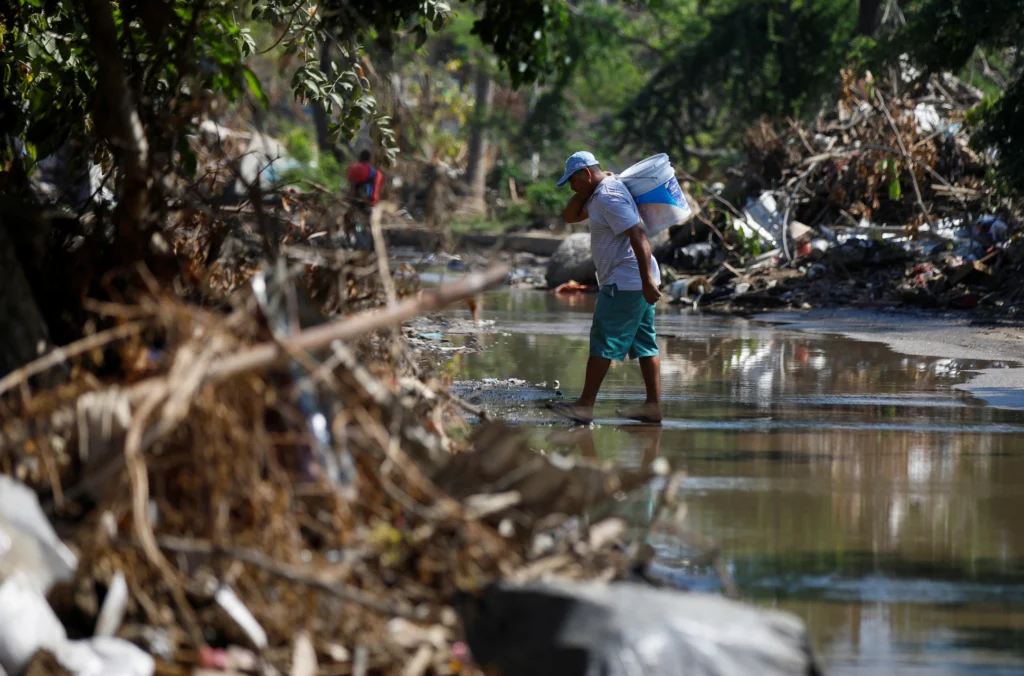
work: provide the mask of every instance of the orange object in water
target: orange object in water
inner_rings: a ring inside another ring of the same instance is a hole
[[[467,300],[467,304],[471,313],[474,323],[479,323],[479,310],[477,301],[473,298]]]
[[[574,281],[570,281],[555,288],[554,293],[584,292],[588,292],[595,289],[594,285],[582,284]]]

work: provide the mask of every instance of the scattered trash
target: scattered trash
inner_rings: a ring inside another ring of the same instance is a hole
[[[156,666],[153,657],[131,643],[122,639],[111,637],[95,637],[87,640],[68,642],[56,652],[57,662],[74,676],[153,676]]]
[[[268,646],[268,640],[266,632],[252,613],[230,587],[222,586],[214,593],[214,600],[236,624],[241,629],[252,646],[260,651]]]
[[[796,220],[790,222],[789,227],[789,237],[793,242],[798,244],[810,237],[815,233],[814,229]]]
[[[978,102],[976,91],[948,75],[930,75],[912,95],[894,93],[887,81],[846,72],[835,109],[823,113],[811,128],[796,121],[780,131],[763,121],[748,131],[746,175],[758,179],[706,189],[701,196],[703,219],[712,235],[709,242],[693,242],[696,224],[675,229],[670,246],[657,249],[669,298],[676,303],[687,300],[685,272],[700,269],[712,285],[700,296],[700,305],[748,312],[766,309],[866,305],[969,309],[1008,313],[1024,300],[1024,233],[1024,203],[1000,196],[986,178],[988,159],[971,148],[967,129],[958,123],[964,113]]]
[[[456,256],[449,260],[446,266],[448,270],[460,272],[464,272],[469,270],[469,265],[464,261],[460,258]]]
[[[812,261],[819,260],[826,254],[829,248],[829,242],[822,238],[817,238],[805,242],[801,244],[797,251],[797,258],[807,258]]]
[[[781,241],[782,221],[775,198],[771,193],[764,192],[756,200],[752,198],[746,203],[744,210],[744,219],[735,221],[735,226],[748,238],[756,236],[774,248]]]
[[[65,629],[34,581],[23,573],[19,571],[7,576],[0,586],[0,667],[10,674],[20,674],[38,650],[45,649],[55,654],[67,641]]]
[[[316,655],[316,651],[311,638],[307,632],[303,631],[296,634],[291,669],[288,676],[316,676],[318,669],[318,664]]]
[[[570,676],[597,673],[619,676],[637,673],[631,665],[642,655],[643,673],[655,675],[696,674],[719,676],[734,674],[758,674],[766,676],[814,676],[823,672],[811,648],[806,627],[792,614],[745,605],[716,595],[678,592],[625,583],[602,585],[560,582],[523,585],[501,584],[487,588],[480,598],[466,597],[459,605],[473,659],[487,672],[509,675],[546,674]]]
[[[918,134],[927,135],[937,131],[941,128],[942,122],[936,107],[932,104],[922,102],[917,104],[914,109],[914,115],[917,126]]]
[[[976,222],[975,227],[975,235],[991,244],[1004,241],[1007,237],[1008,231],[1008,226],[1003,220],[995,216],[988,215],[980,217]]]
[[[690,271],[701,270],[713,265],[717,258],[718,251],[711,243],[703,242],[688,245],[675,250],[674,254],[669,264],[681,271]]]
[[[695,305],[699,303],[702,297],[713,289],[711,282],[706,277],[693,277],[695,278],[681,279],[672,283],[668,290],[668,294],[674,303],[687,302]]]
[[[41,508],[35,493],[25,485],[6,475],[0,475],[0,581],[16,573],[22,573],[24,584],[28,584],[41,595],[46,595],[54,584],[70,580],[78,566],[77,558],[59,538]]]
[[[100,637],[114,637],[121,626],[127,607],[129,595],[126,578],[122,572],[118,571],[114,575],[103,602],[96,625],[95,636]]]

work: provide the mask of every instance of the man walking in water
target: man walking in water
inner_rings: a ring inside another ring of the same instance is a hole
[[[561,186],[568,182],[575,193],[562,215],[566,222],[575,223],[589,219],[592,252],[600,290],[590,335],[590,355],[587,363],[584,389],[577,402],[552,404],[550,408],[558,414],[575,422],[586,424],[593,421],[593,409],[598,392],[612,360],[624,361],[628,357],[638,359],[646,388],[646,400],[643,405],[619,411],[619,415],[643,422],[660,423],[662,419],[660,400],[660,362],[654,324],[654,305],[660,297],[660,271],[651,251],[645,228],[633,199],[625,185],[613,175],[602,171],[594,155],[586,151],[573,154],[565,163],[565,172],[557,185]]]

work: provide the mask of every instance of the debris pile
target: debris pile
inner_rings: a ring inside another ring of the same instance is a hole
[[[103,660],[119,660],[120,673],[315,673],[320,664],[331,673],[452,673],[471,668],[453,599],[501,580],[525,583],[554,575],[563,580],[624,580],[636,569],[635,552],[624,545],[625,523],[617,519],[591,524],[573,517],[600,501],[643,484],[664,467],[614,470],[536,454],[512,429],[500,422],[482,423],[464,441],[448,436],[460,407],[479,417],[481,412],[428,378],[395,370],[387,359],[389,330],[407,319],[472,296],[506,279],[507,269],[499,268],[375,310],[312,326],[289,324],[288,298],[297,292],[266,270],[255,274],[252,299],[227,316],[213,315],[170,298],[153,299],[147,306],[104,308],[119,317],[118,325],[0,379],[0,452],[8,478],[0,487],[0,507],[42,496],[42,508],[2,510],[0,530],[23,535],[0,558],[0,599],[14,594],[21,605],[0,604],[0,613],[30,604],[44,620],[0,625],[0,647],[17,642],[20,652],[0,655],[8,672],[45,673],[58,667],[72,674],[112,673]],[[68,383],[52,389],[36,388],[36,378],[59,364],[71,363]],[[103,383],[89,365],[114,355],[127,371]],[[55,535],[46,518],[51,519],[74,553]]]
[[[392,269],[379,223],[347,222],[346,213],[350,205],[340,191],[306,181],[285,185],[274,180],[290,163],[280,143],[261,134],[234,131],[206,121],[190,146],[202,171],[197,178],[177,186],[184,195],[182,210],[168,210],[161,232],[183,269],[181,295],[205,301],[226,298],[249,283],[261,261],[283,259],[300,274],[294,275],[322,315],[358,311],[419,290],[419,279],[410,265],[400,262]]]
[[[657,597],[652,589],[584,587],[577,582],[652,581],[652,550],[617,517],[589,521],[586,510],[661,476],[663,528],[678,529],[686,508],[675,501],[680,477],[668,478],[664,461],[614,469],[533,451],[513,427],[490,418],[479,402],[464,401],[423,370],[402,336],[402,324],[466,301],[476,328],[478,295],[510,279],[508,267],[452,258],[445,267],[466,276],[425,293],[412,263],[389,259],[378,224],[370,224],[360,247],[339,228],[343,206],[332,195],[260,188],[260,176],[279,148],[208,125],[192,149],[204,173],[177,186],[183,197],[166,208],[147,252],[97,300],[88,284],[67,298],[87,300],[73,311],[84,337],[0,376],[0,673],[92,675],[394,673],[533,673],[534,661],[514,663],[530,649],[559,650],[558,634],[538,633],[537,626],[492,603],[487,591],[519,597],[518,584],[565,607],[603,608],[611,629]],[[741,662],[761,673],[817,673],[802,623],[790,616],[743,607],[731,600],[689,597],[670,618],[675,599],[662,600],[666,645],[658,659],[662,669],[700,668],[709,673],[732,673]],[[511,622],[520,633],[522,651],[504,637],[495,653],[492,631]],[[618,634],[616,651],[635,651],[647,634]],[[607,647],[593,646],[587,660],[595,664],[615,661]],[[760,641],[733,642],[737,619]],[[518,282],[536,285],[536,260],[530,260]],[[438,331],[406,326],[421,341],[437,341]],[[87,243],[102,250],[102,214]],[[716,559],[724,590],[737,597],[726,568]],[[480,421],[472,429],[462,421],[461,411]],[[94,249],[68,249],[84,261]]]
[[[748,310],[788,307],[852,305],[971,309],[977,307],[1008,314],[1019,312],[1024,302],[1024,246],[1020,203],[1000,197],[988,174],[992,159],[972,148],[963,119],[966,111],[981,100],[980,92],[949,75],[934,75],[922,83],[894,83],[846,73],[835,108],[809,125],[793,121],[781,132],[764,121],[749,131],[745,140],[748,162],[745,174],[728,185],[702,186],[706,211],[690,224],[677,227],[669,244],[658,249],[659,260],[669,271],[670,294],[678,301]],[[693,273],[701,274],[707,284],[693,285]]]

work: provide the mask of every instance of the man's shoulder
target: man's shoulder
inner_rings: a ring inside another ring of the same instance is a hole
[[[619,179],[612,177],[606,177],[599,185],[595,191],[594,196],[594,201],[600,201],[606,204],[612,204],[624,202],[632,203],[633,199],[627,188]]]
[[[598,205],[602,209],[619,209],[631,207],[635,209],[635,204],[631,195],[625,185],[619,179],[612,177],[607,177],[599,184],[592,197],[591,202]]]

